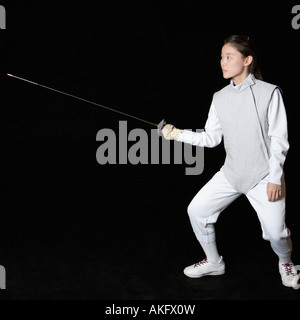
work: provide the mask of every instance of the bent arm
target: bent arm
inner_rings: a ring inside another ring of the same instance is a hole
[[[270,171],[269,178],[269,182],[274,184],[281,185],[281,178],[283,174],[283,168],[286,157],[289,147],[288,137],[287,120],[286,113],[282,97],[280,92],[278,89],[274,91],[270,104],[268,112],[268,118],[269,126],[268,135],[271,139],[270,150],[269,167]]]
[[[222,140],[223,132],[220,124],[218,118],[214,105],[212,104],[209,111],[208,118],[205,125],[205,131],[200,133],[187,130],[183,130],[179,135],[177,140],[181,142],[187,143],[195,146],[206,147],[212,148],[220,144]]]

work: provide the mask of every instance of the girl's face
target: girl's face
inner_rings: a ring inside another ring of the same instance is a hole
[[[224,78],[227,79],[231,78],[235,79],[240,78],[244,79],[248,76],[249,72],[249,65],[251,64],[252,60],[252,56],[249,56],[245,58],[234,46],[228,43],[223,46],[221,56],[221,60],[220,62]]]

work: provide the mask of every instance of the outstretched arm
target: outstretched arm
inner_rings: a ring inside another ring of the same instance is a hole
[[[217,116],[217,114],[214,105],[212,104],[209,111],[208,118],[205,125],[205,131],[200,133],[187,130],[181,130],[177,129],[172,125],[167,125],[162,129],[162,133],[166,139],[176,140],[182,142],[197,146],[203,147],[207,147],[211,148],[217,146],[222,140],[223,132]]]

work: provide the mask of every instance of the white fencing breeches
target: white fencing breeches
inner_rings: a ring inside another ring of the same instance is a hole
[[[224,175],[221,168],[213,177],[197,194],[191,202],[188,208],[188,212],[193,230],[199,242],[209,243],[215,241],[215,231],[214,224],[217,220],[220,213],[236,199],[241,195],[233,188]],[[267,189],[268,177],[265,177],[253,188],[245,195],[255,210],[260,221],[264,239],[269,240],[274,251],[279,256],[285,257],[291,254],[291,249],[290,232],[285,223],[285,186],[283,186],[282,198],[274,202],[269,202],[266,191]]]

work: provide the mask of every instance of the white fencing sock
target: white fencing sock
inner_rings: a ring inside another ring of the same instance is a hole
[[[202,247],[205,253],[206,257],[209,262],[215,263],[219,263],[221,259],[221,258],[219,254],[217,248],[215,240],[214,242],[208,243],[200,242],[200,244]]]
[[[291,261],[292,243],[290,237],[285,239],[280,239],[280,240],[276,242],[274,241],[270,241],[271,246],[273,250],[278,256],[281,263],[290,263]]]

